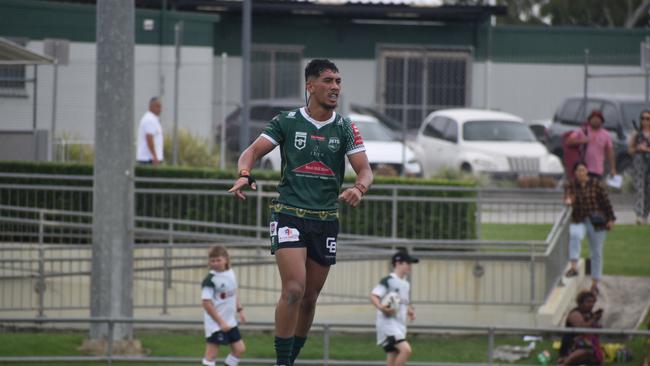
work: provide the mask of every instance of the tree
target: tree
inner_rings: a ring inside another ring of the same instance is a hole
[[[561,0],[549,0],[541,8],[541,14],[550,18],[552,25],[566,25],[585,26],[608,27],[621,27],[630,28],[647,26],[649,20],[650,0],[573,0],[569,1]]]
[[[626,28],[643,27],[648,26],[650,21],[650,0],[444,0],[444,4],[465,5],[486,5],[491,4],[508,6],[508,14],[498,19],[499,24],[547,24],[557,26],[622,27]]]
[[[498,24],[543,24],[544,22],[539,13],[542,5],[548,1],[546,0],[443,0],[445,4],[454,5],[466,5],[470,6],[491,5],[507,6],[507,15],[498,17]]]

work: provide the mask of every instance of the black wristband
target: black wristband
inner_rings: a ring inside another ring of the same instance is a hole
[[[252,186],[252,184],[256,183],[256,181],[253,177],[249,175],[247,178],[248,180],[248,185],[251,186]]]
[[[257,182],[256,181],[255,178],[250,175],[242,175],[244,176],[240,176],[240,178],[246,178],[249,186],[253,186],[251,185]]]

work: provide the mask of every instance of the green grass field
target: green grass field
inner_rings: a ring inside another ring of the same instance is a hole
[[[650,276],[650,266],[648,266],[648,227],[621,225],[608,234],[605,246],[605,275]],[[3,331],[0,335],[0,356],[59,356],[82,355],[78,349],[87,333],[84,332],[42,332],[32,333]],[[487,362],[487,336],[412,336],[408,337],[414,349],[412,361],[426,361],[468,363]],[[196,357],[198,361],[203,353],[203,340],[201,332],[180,331],[176,332],[166,331],[159,332],[144,331],[136,333],[136,337],[141,340],[144,347],[150,351],[152,356]],[[334,359],[367,360],[383,360],[385,355],[381,349],[375,345],[374,335],[337,334],[331,338],[331,346],[330,357]],[[498,225],[482,225],[483,240],[544,240],[551,225]],[[273,358],[272,337],[269,333],[243,332],[248,351],[245,356],[249,358]],[[305,358],[314,359],[323,359],[322,336],[314,335],[308,342],[301,355]],[[636,357],[632,362],[616,365],[641,365],[644,344],[644,340],[638,337],[626,343]],[[497,338],[496,344],[524,345],[520,336],[502,336]],[[545,348],[551,350],[551,339],[546,340],[537,346],[536,353]],[[587,256],[588,246],[585,241],[583,245],[583,257]],[[537,364],[533,357],[520,363]],[[78,365],[103,365],[106,363],[74,363]],[[42,364],[16,363],[16,365],[43,365]],[[116,363],[122,365],[137,365],[134,363]],[[46,363],[49,365],[65,365],[65,364]],[[228,354],[226,350],[222,350],[222,355]]]
[[[411,361],[433,362],[487,363],[487,336],[452,336],[448,335],[432,336],[417,335],[408,337],[414,351]],[[44,333],[0,333],[0,356],[49,356],[82,355],[76,348],[81,344],[86,333],[79,332],[67,333]],[[196,357],[199,361],[204,348],[202,333],[185,331],[174,333],[167,331],[157,332],[153,331],[137,332],[136,337],[142,341],[143,347],[151,351],[150,356]],[[336,334],[331,337],[331,359],[365,360],[384,360],[385,352],[375,345],[374,336],[346,334]],[[272,336],[268,334],[244,332],[244,339],[247,347],[246,358],[273,358]],[[317,335],[310,338],[301,354],[302,359],[323,359],[322,337]],[[552,350],[552,339],[546,339],[536,347],[530,358],[516,363],[523,364],[536,363],[535,354],[544,349]],[[526,345],[519,336],[508,335],[497,337],[495,344]],[[643,340],[638,338],[626,343],[635,355],[642,354]],[[640,365],[640,358],[628,363],[619,363],[616,365]],[[78,365],[102,365],[102,363],[74,363]],[[227,348],[222,348],[221,356],[227,355]],[[121,365],[137,365],[137,363],[117,363]],[[39,364],[21,363],[19,365],[37,365]],[[47,362],[47,365],[65,365]]]
[[[612,231],[607,234],[604,247],[604,275],[639,276],[650,277],[650,266],[648,262],[650,255],[650,230],[649,226],[627,225],[616,225]],[[482,229],[482,239],[489,240],[545,240],[546,236],[551,229],[551,225],[539,224],[483,224]],[[582,257],[587,257],[590,249],[586,238],[583,242]]]

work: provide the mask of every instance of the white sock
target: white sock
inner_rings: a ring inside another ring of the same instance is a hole
[[[230,366],[236,366],[238,365],[240,360],[236,357],[231,354],[228,354],[228,355],[224,361],[225,365]]]
[[[214,361],[210,361],[204,358],[203,357],[202,364],[202,365],[207,366],[216,366],[216,362]]]

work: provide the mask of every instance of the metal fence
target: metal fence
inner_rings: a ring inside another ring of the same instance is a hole
[[[396,247],[407,247],[423,259],[413,275],[414,290],[413,301],[422,304],[477,304],[537,306],[542,303],[561,275],[568,255],[568,211],[564,210],[558,190],[481,190],[473,188],[386,185],[372,188],[388,193],[366,197],[370,202],[343,214],[337,268],[331,275],[319,301],[323,304],[366,304],[367,292],[386,271],[385,260]],[[135,182],[166,184],[196,184],[195,189],[136,188],[137,207],[144,212],[153,212],[151,207],[168,206],[168,217],[136,216],[134,228],[134,307],[139,308],[159,309],[166,314],[172,308],[195,307],[199,292],[199,284],[205,274],[205,250],[210,244],[225,243],[232,251],[241,289],[242,300],[252,306],[273,306],[280,291],[274,263],[268,252],[265,217],[268,201],[276,193],[263,189],[271,182],[260,182],[260,189],[249,198],[255,203],[248,206],[238,204],[226,191],[231,181],[139,178]],[[68,185],[40,185],[21,182],[0,184],[0,202],[14,205],[0,204],[0,256],[0,311],[35,311],[39,316],[54,310],[87,309],[89,305],[92,217],[92,180],[84,176],[56,176]],[[480,232],[486,223],[508,224],[531,223],[547,226],[550,234],[538,240],[483,240]],[[476,207],[476,231],[478,239],[437,239],[431,234],[442,228],[454,228],[456,207],[471,205]],[[413,217],[430,215],[445,208],[445,223],[414,233],[398,227],[398,217],[405,215],[399,204],[414,201],[418,204],[409,206]],[[351,230],[358,221],[376,221],[373,216],[380,206],[390,214],[390,226],[381,228],[371,225],[362,232]],[[230,220],[219,221],[205,203],[211,200],[227,200]],[[446,192],[450,195],[417,197],[411,194],[416,189]],[[4,178],[37,180],[44,177],[36,175],[4,174]],[[457,197],[452,194],[468,191],[473,194]],[[461,288],[452,283],[464,283]]]
[[[156,356],[125,356],[116,354],[112,334],[115,324],[125,323],[137,325],[178,326],[200,326],[202,321],[181,319],[107,318],[60,318],[56,319],[40,318],[0,318],[0,324],[35,324],[41,328],[45,324],[81,324],[102,323],[108,325],[109,334],[107,338],[105,355],[90,356],[0,356],[0,363],[11,362],[105,362],[108,366],[115,362],[152,363],[200,363],[200,357]],[[478,365],[486,365],[503,364],[495,358],[496,338],[501,335],[537,335],[582,334],[586,333],[612,337],[650,337],[650,331],[636,330],[581,328],[542,328],[520,327],[465,326],[410,325],[408,330],[410,334],[433,335],[443,333],[458,332],[487,335],[486,361],[482,362],[453,363],[449,362],[409,362],[409,365],[418,366],[463,365],[467,364]],[[312,365],[343,365],[372,366],[385,365],[385,360],[345,360],[333,358],[331,350],[331,340],[337,331],[352,331],[370,333],[374,331],[374,324],[313,323],[312,328],[312,335],[321,333],[323,338],[322,359],[300,359],[297,364]],[[273,329],[273,323],[259,322],[240,325],[243,330],[266,330]],[[262,358],[241,358],[240,363],[245,365],[272,364],[275,360]],[[532,351],[529,357],[535,357]]]
[[[545,243],[451,243],[427,243],[409,244],[422,260],[412,275],[414,303],[421,305],[528,305],[533,309],[544,302],[549,291],[556,284],[567,257],[556,258],[544,254]],[[0,311],[32,311],[41,316],[52,311],[89,309],[90,303],[91,246],[87,245],[13,245],[0,245]],[[205,255],[209,244],[189,244],[177,245],[170,244],[137,244],[134,250],[133,300],[135,309],[158,309],[165,315],[179,308],[194,309],[200,296],[200,284],[207,271]],[[352,242],[341,242],[337,268],[331,275],[319,299],[320,305],[367,305],[367,291],[386,273],[386,258],[390,256],[396,243],[386,242],[372,245]],[[280,293],[278,273],[265,245],[258,243],[228,243],[229,249],[235,261],[232,267],[237,271],[241,301],[251,307],[273,307]],[[553,243],[551,248],[560,248],[563,244]]]
[[[560,190],[542,189],[484,189],[469,187],[407,185],[374,185],[372,193],[366,196],[362,205],[354,209],[341,207],[341,231],[343,235],[419,239],[446,239],[458,237],[464,230],[475,231],[462,239],[481,238],[481,225],[487,223],[514,224],[552,224],[563,209]],[[136,215],[159,219],[187,220],[184,225],[195,225],[192,231],[198,233],[215,233],[202,224],[219,222],[222,234],[253,236],[259,238],[265,233],[268,220],[268,205],[277,195],[275,188],[277,181],[258,181],[258,191],[248,193],[253,204],[243,204],[233,199],[227,190],[232,184],[232,180],[135,177],[135,201]],[[0,173],[0,178],[4,183],[0,183],[0,205],[82,212],[92,212],[92,176],[78,175],[53,175]],[[150,223],[138,227],[159,230],[164,223]],[[2,232],[14,232],[14,227],[3,223]],[[214,211],[216,206],[221,206],[226,213]],[[1,241],[11,241],[10,237],[0,236]],[[409,217],[408,222],[403,222],[404,217]],[[435,216],[443,219],[430,220]]]

